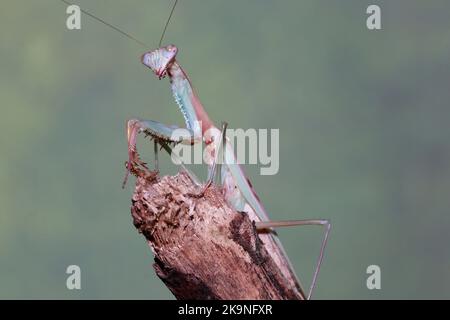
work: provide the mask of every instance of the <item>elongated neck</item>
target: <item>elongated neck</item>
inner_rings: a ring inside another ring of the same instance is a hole
[[[212,126],[213,124],[209,118],[204,108],[194,90],[189,79],[184,71],[179,64],[175,61],[171,66],[168,72],[170,79],[172,91],[175,99],[185,119],[186,125],[189,129],[193,131],[195,135],[202,134]],[[199,126],[201,122],[201,130]]]

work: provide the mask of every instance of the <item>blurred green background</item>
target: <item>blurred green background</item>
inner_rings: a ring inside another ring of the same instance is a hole
[[[315,295],[315,299],[450,298],[450,107],[450,25],[448,0],[349,1],[188,0],[179,2],[164,42],[179,46],[179,60],[189,74],[208,112],[217,123],[226,119],[233,128],[280,128],[280,172],[274,176],[260,176],[258,166],[248,166],[248,173],[273,219],[330,218],[334,224]],[[84,8],[152,45],[145,49],[84,15],[80,32],[66,30],[66,6],[56,0],[2,0],[0,15],[0,100],[0,298],[54,298],[73,299],[120,298],[157,299],[174,298],[151,269],[153,257],[142,236],[138,234],[131,223],[130,206],[133,181],[122,191],[121,185],[126,157],[125,120],[136,116],[182,126],[182,117],[171,96],[167,80],[159,81],[138,60],[144,51],[156,47],[172,2],[164,0],[104,0],[76,1]],[[303,283],[309,284],[322,235],[320,228],[281,229],[279,233]],[[65,270],[70,263],[82,267],[82,290],[67,291]],[[378,4],[382,10],[382,31],[369,31],[366,27],[367,5]],[[373,263],[382,267],[381,290],[366,289],[366,268]],[[142,139],[138,144],[150,161],[152,145]],[[165,157],[164,173],[175,173]]]

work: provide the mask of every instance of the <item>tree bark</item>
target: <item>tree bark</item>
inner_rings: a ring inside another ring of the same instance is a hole
[[[174,176],[158,177],[156,173],[146,170],[138,172],[134,172],[137,176],[135,191],[133,195],[131,211],[135,227],[146,239],[155,256],[153,266],[158,276],[178,299],[302,299],[297,289],[281,272],[266,250],[257,233],[254,225],[245,213],[237,212],[228,206],[219,189],[212,185],[203,196],[198,196],[199,188],[192,182],[187,173],[182,172]]]

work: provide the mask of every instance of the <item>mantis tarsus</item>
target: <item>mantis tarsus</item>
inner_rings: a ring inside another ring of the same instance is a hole
[[[137,157],[136,146],[136,140],[138,133],[142,132],[154,139],[155,147],[155,167],[158,167],[157,153],[158,149],[158,144],[170,154],[171,150],[170,143],[204,143],[215,159],[208,164],[209,173],[207,182],[202,185],[198,182],[200,189],[199,196],[209,187],[214,180],[216,173],[220,170],[223,195],[229,205],[237,211],[246,212],[257,228],[259,235],[267,250],[285,276],[291,283],[295,284],[295,288],[303,299],[310,299],[312,295],[320,268],[331,225],[329,221],[323,219],[279,221],[270,221],[265,209],[242,168],[236,161],[233,148],[226,137],[227,123],[223,124],[220,131],[210,119],[194,90],[190,80],[176,59],[178,51],[175,45],[160,46],[167,26],[166,24],[158,49],[146,52],[141,59],[143,64],[152,70],[159,79],[169,77],[172,93],[185,119],[186,127],[191,135],[176,140],[171,136],[176,128],[151,120],[132,119],[127,121],[128,160],[127,165],[127,176],[131,166],[142,163]],[[311,285],[307,294],[303,290],[285,251],[273,228],[306,225],[315,225],[324,226],[325,231]],[[220,153],[224,158],[224,163],[220,168],[216,165]],[[102,20],[88,13],[88,15],[105,24],[111,26]],[[119,29],[121,33],[138,42],[142,43]],[[169,21],[175,7],[176,1],[168,20]],[[194,125],[201,122],[201,126]],[[111,27],[117,31],[117,27]]]

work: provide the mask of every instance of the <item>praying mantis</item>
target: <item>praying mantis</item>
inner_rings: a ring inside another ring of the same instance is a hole
[[[178,48],[174,45],[161,46],[163,37],[177,2],[176,0],[161,37],[159,48],[144,53],[141,58],[141,62],[152,71],[160,80],[168,76],[172,94],[184,118],[188,135],[174,137],[174,132],[179,128],[151,120],[132,119],[128,120],[126,126],[128,150],[127,172],[124,182],[124,186],[128,175],[133,165],[143,164],[137,155],[136,142],[139,133],[143,133],[154,140],[155,160],[155,166],[158,171],[158,145],[170,154],[172,153],[171,144],[183,143],[188,144],[204,143],[211,159],[208,163],[208,177],[206,183],[200,183],[192,173],[189,174],[200,190],[197,196],[202,196],[215,180],[216,175],[220,173],[220,186],[224,198],[230,207],[240,212],[245,212],[254,223],[260,238],[267,251],[278,267],[293,286],[295,290],[302,299],[310,299],[316,284],[317,278],[323,259],[325,249],[331,227],[329,220],[319,219],[279,221],[271,221],[263,205],[240,164],[237,163],[233,148],[226,136],[227,123],[223,123],[220,129],[214,124],[198,97],[190,79],[177,60]],[[274,229],[291,226],[306,226],[308,225],[323,226],[324,234],[310,287],[307,293],[303,289],[291,263]],[[83,11],[95,19],[136,41],[133,37],[87,12]],[[218,165],[219,159],[224,159],[223,164]]]
[[[127,123],[127,135],[129,159],[127,166],[140,161],[136,157],[136,137],[141,131],[154,139],[156,144],[160,144],[170,153],[170,143],[182,143],[191,144],[204,142],[210,154],[214,156],[214,160],[209,162],[208,167],[209,172],[207,182],[202,185],[201,194],[211,185],[218,169],[217,162],[220,153],[223,152],[224,160],[221,170],[222,192],[227,203],[237,211],[246,212],[255,225],[261,239],[272,258],[285,275],[291,282],[296,284],[296,288],[304,299],[310,299],[312,295],[323,258],[324,251],[331,226],[330,222],[324,219],[279,221],[270,221],[265,209],[246,175],[241,165],[237,163],[232,145],[226,137],[227,124],[223,123],[221,131],[214,125],[200,101],[187,75],[176,59],[178,48],[172,44],[145,53],[142,57],[142,63],[153,71],[159,79],[169,76],[172,93],[179,108],[185,119],[186,127],[191,135],[175,139],[173,133],[178,128],[150,120],[130,119]],[[272,228],[291,226],[304,226],[307,225],[317,225],[325,227],[325,232],[311,286],[307,294],[303,290],[280,240]],[[201,122],[201,126],[195,125]]]

